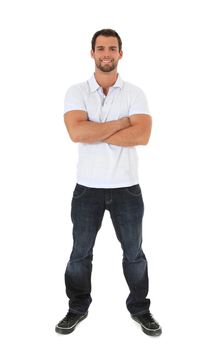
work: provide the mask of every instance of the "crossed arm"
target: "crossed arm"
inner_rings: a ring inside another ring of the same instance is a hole
[[[150,115],[136,114],[138,115],[133,115],[129,117],[130,121],[130,126],[124,129],[117,132],[104,140],[106,143],[121,146],[128,146],[145,145],[148,143],[150,136],[152,125],[152,119]]]
[[[70,137],[74,142],[91,143],[103,142],[114,145],[122,146],[126,147],[127,146],[146,145],[148,143],[150,136],[152,124],[152,120],[150,115],[144,114],[139,114],[121,118],[121,119],[103,123],[98,123],[87,120],[87,113],[84,111],[75,110],[68,112],[64,115],[64,120]]]

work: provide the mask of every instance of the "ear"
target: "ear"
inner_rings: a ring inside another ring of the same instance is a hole
[[[91,49],[90,53],[92,58],[94,58],[94,53],[92,49]]]
[[[123,52],[122,49],[119,53],[120,57],[119,59],[121,59],[123,56]]]

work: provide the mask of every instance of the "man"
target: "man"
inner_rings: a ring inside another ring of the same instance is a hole
[[[130,292],[126,302],[127,308],[134,320],[141,324],[143,330],[146,334],[154,336],[160,335],[162,331],[160,326],[154,319],[149,310],[151,300],[146,298],[148,291],[148,276],[147,261],[141,247],[142,243],[142,222],[144,211],[144,205],[137,172],[138,163],[135,145],[147,145],[150,135],[152,122],[145,96],[141,89],[127,82],[123,81],[117,72],[118,62],[123,56],[121,39],[116,31],[109,29],[104,29],[95,33],[92,39],[91,57],[95,60],[95,72],[88,81],[71,86],[68,90],[65,97],[65,109],[64,120],[70,137],[73,142],[79,143],[79,153],[77,175],[77,181],[73,194],[71,209],[71,216],[73,224],[73,236],[74,244],[65,273],[66,292],[69,299],[69,309],[67,315],[56,325],[56,332],[69,335],[80,321],[87,317],[89,306],[92,300],[91,295],[91,280],[93,249],[97,233],[101,226],[105,210],[109,210],[116,234],[123,251],[123,270]]]

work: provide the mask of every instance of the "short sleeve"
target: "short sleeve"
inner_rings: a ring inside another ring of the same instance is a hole
[[[86,108],[85,103],[83,97],[83,93],[79,86],[71,86],[67,91],[65,95],[64,102],[64,113],[65,113],[72,110],[82,110],[86,111]]]
[[[133,98],[129,109],[129,116],[133,115],[134,114],[150,114],[149,108],[148,104],[147,99],[144,93],[141,89],[138,89],[138,91],[134,99]]]

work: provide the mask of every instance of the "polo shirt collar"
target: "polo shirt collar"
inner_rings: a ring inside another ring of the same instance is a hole
[[[88,81],[90,88],[91,92],[93,92],[99,89],[100,87],[100,86],[97,82],[95,78],[95,77],[94,73]],[[118,75],[117,79],[115,83],[112,87],[115,88],[117,87],[122,88],[123,82],[119,74]]]

